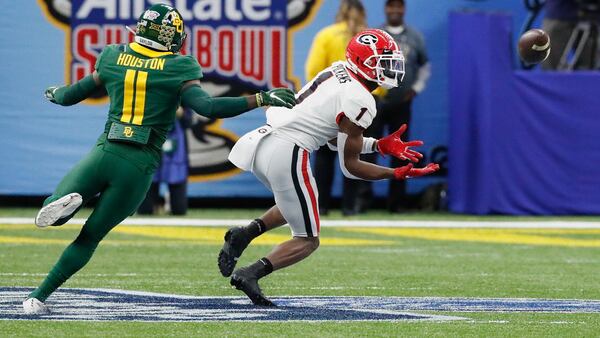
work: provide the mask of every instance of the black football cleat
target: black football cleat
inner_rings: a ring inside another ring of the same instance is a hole
[[[221,273],[224,277],[230,277],[239,258],[251,240],[245,230],[241,227],[234,227],[227,231],[224,237],[225,242],[219,253],[218,260],[218,266]]]
[[[271,301],[264,296],[258,284],[258,279],[250,274],[247,268],[240,268],[234,272],[229,283],[237,289],[243,291],[250,299],[254,305],[262,306],[275,307],[276,305]]]

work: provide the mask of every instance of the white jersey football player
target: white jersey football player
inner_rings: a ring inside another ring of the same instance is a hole
[[[361,153],[379,152],[416,162],[422,158],[421,154],[409,147],[422,145],[421,141],[404,142],[399,138],[407,126],[381,139],[363,138],[363,132],[371,123],[376,114],[375,101],[370,92],[380,86],[389,88],[397,86],[404,74],[404,59],[395,41],[384,31],[371,28],[354,36],[347,47],[346,62],[336,62],[321,72],[296,95],[297,105],[291,109],[271,107],[267,111],[267,124],[245,135],[236,143],[229,157],[230,161],[240,168],[251,172],[274,194],[275,206],[247,226],[231,228],[226,232],[224,245],[218,256],[218,266],[223,276],[231,276],[230,283],[245,293],[255,305],[274,306],[263,294],[258,284],[259,279],[274,271],[298,262],[311,254],[319,245],[318,237],[320,228],[317,187],[311,171],[309,157],[310,153],[325,144],[338,151],[341,170],[349,178],[366,180],[403,179],[429,174],[439,169],[437,164],[432,163],[422,168],[413,168],[412,164],[397,168],[388,168],[361,161],[359,157]],[[263,233],[287,223],[291,227],[293,238],[275,247],[267,256],[248,266],[233,271],[237,260],[251,240]]]

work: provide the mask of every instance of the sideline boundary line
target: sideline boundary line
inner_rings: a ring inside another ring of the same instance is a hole
[[[426,220],[408,220],[404,221],[394,220],[321,220],[321,226],[344,227],[388,227],[411,228],[502,228],[537,229],[541,228],[550,229],[600,229],[600,222],[594,221],[478,221],[448,221]],[[120,223],[124,225],[177,226],[211,227],[222,226],[240,226],[249,224],[249,219],[203,219],[181,218],[129,218]],[[0,224],[33,224],[34,218],[18,217],[0,217]],[[82,218],[74,218],[66,224],[83,225],[87,219]]]

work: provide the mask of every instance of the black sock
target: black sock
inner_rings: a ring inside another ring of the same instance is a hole
[[[273,271],[273,267],[270,261],[265,257],[263,257],[256,262],[247,267],[257,278],[261,278],[269,274]]]
[[[266,226],[262,220],[260,219],[255,219],[248,225],[244,227],[244,228],[248,234],[251,238],[255,238],[262,234],[262,233],[266,232]]]

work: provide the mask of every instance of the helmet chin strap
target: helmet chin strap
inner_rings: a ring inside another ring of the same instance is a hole
[[[349,68],[355,73],[360,75],[366,80],[377,83],[378,81],[375,79],[373,79],[370,77],[365,73],[351,61],[349,60],[347,60],[348,65],[350,66]]]
[[[383,77],[384,80],[379,79],[378,84],[382,87],[389,90],[390,89],[398,87],[399,83],[397,77],[395,79],[388,77],[383,74],[383,71],[377,70],[378,75],[382,77]],[[392,82],[385,81],[388,80]]]
[[[385,83],[379,83],[379,85],[385,89],[389,90],[398,87],[393,85],[392,84],[386,83]]]

